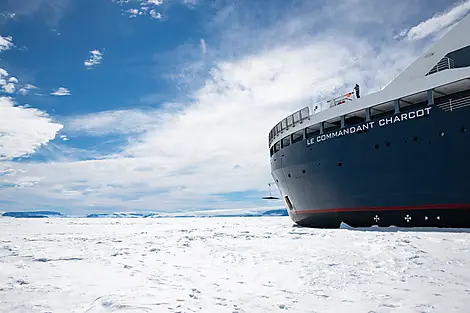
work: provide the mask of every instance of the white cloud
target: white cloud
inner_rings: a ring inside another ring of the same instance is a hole
[[[18,83],[18,81],[16,77],[11,77],[9,80],[9,82],[16,83]]]
[[[206,54],[207,50],[207,48],[206,43],[204,39],[200,39],[201,50],[202,54]]]
[[[12,98],[4,97],[0,97],[0,161],[22,156],[26,156],[36,151],[40,146],[45,144],[55,138],[56,133],[62,128],[62,125],[55,123],[42,111],[35,109],[16,106]]]
[[[122,11],[129,15],[129,18],[135,18],[138,16],[149,16],[153,19],[162,19],[162,14],[156,11],[156,7],[163,5],[163,0],[114,0],[112,1],[122,6],[129,6],[129,5],[133,6],[126,9]],[[138,6],[137,8],[134,6]]]
[[[16,15],[15,13],[8,12],[4,12],[0,14],[1,15],[7,19],[7,20],[10,19],[14,19]]]
[[[413,27],[407,31],[406,30],[401,33],[402,36],[406,36],[407,40],[417,40],[425,38],[431,35],[435,34],[452,26],[467,14],[470,10],[470,0],[467,0],[452,8],[445,12],[436,14],[431,18]]]
[[[85,67],[86,67],[89,69],[96,65],[100,64],[102,60],[103,56],[103,53],[100,51],[95,49],[90,51],[90,58],[84,62]]]
[[[27,84],[25,85],[21,88],[18,90],[18,94],[19,93],[24,96],[25,94],[26,96],[29,92],[29,90],[35,89],[39,88],[31,84]]]
[[[151,12],[149,12],[153,20],[154,19],[161,19],[162,17],[162,15],[154,10],[153,9],[149,11]]]
[[[11,49],[14,45],[12,41],[12,36],[4,37],[0,35],[0,52],[5,51]]]
[[[158,111],[152,110],[153,111],[125,110],[121,110],[117,111],[108,111],[96,113],[93,113],[64,120],[64,124],[66,125],[66,131],[71,132],[82,132],[91,135],[102,136],[112,134],[124,134],[141,133],[158,126],[164,117],[160,115]]]
[[[7,93],[11,93],[10,94],[15,92],[15,85],[12,83],[5,83],[7,84],[3,84],[2,87],[3,91]],[[0,84],[1,86],[1,82]]]
[[[60,96],[67,96],[71,95],[70,91],[67,88],[61,87],[51,93],[51,95]]]
[[[163,4],[163,0],[149,0],[145,3],[148,5],[152,5],[152,4],[157,6]]]
[[[5,69],[1,68],[0,69],[0,78],[8,77],[9,75],[9,74]]]

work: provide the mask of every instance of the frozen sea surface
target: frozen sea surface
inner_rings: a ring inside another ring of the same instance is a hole
[[[109,219],[51,219],[27,220],[0,218],[0,312],[89,312],[362,312],[470,312],[470,232],[408,231],[316,230],[294,227],[288,217],[263,218]]]

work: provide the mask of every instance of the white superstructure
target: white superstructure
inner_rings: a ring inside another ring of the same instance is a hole
[[[274,127],[269,134],[269,148],[280,140],[310,126],[313,128],[318,127],[323,132],[324,122],[337,122],[346,116],[353,116],[357,111],[357,116],[364,116],[364,108],[377,107],[386,109],[394,106],[397,100],[412,103],[427,100],[432,101],[439,97],[470,88],[470,66],[455,64],[453,59],[449,55],[461,49],[467,49],[470,56],[470,15],[467,15],[421,56],[380,91],[366,95],[356,100],[352,94],[351,100],[347,99],[344,103],[338,105],[338,100],[344,99],[344,95],[328,101],[331,107],[321,111],[318,104],[306,107],[285,118]]]

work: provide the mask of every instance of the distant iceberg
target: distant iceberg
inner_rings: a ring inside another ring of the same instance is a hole
[[[62,213],[50,211],[29,211],[27,212],[6,212],[1,215],[1,216],[5,217],[24,218],[39,218],[60,217],[65,217]]]

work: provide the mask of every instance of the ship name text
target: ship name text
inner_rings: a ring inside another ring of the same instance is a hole
[[[356,126],[352,126],[339,130],[307,139],[307,146],[334,138],[339,137],[346,135],[358,133],[362,132],[367,131],[374,128],[374,126],[383,127],[392,124],[414,119],[429,115],[430,115],[431,106],[425,108],[416,110],[404,113],[397,114],[393,116],[381,119],[377,121],[372,121],[361,124]]]

